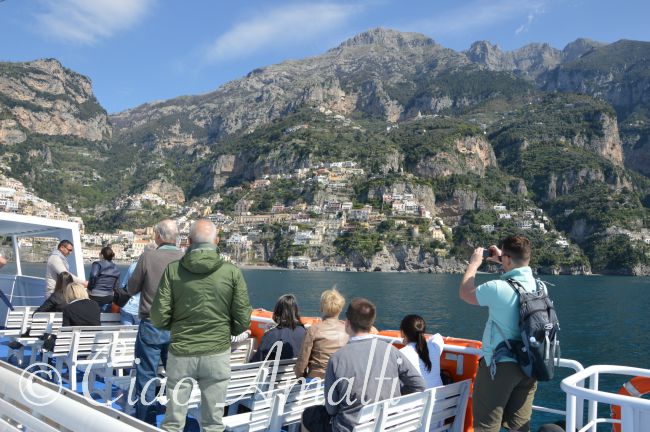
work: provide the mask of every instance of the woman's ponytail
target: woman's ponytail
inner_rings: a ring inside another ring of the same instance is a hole
[[[401,330],[409,341],[415,343],[416,352],[426,367],[427,371],[430,372],[432,368],[432,364],[430,359],[428,346],[425,335],[426,329],[426,324],[423,318],[417,315],[406,315],[402,321],[400,327]]]

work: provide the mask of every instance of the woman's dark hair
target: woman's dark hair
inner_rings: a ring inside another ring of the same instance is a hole
[[[278,327],[295,329],[298,326],[302,326],[300,315],[296,298],[293,294],[282,295],[277,301],[273,313],[273,319],[278,325]]]
[[[58,293],[63,294],[68,285],[74,282],[72,274],[66,271],[63,271],[57,275],[55,286],[53,293]]]
[[[426,329],[426,324],[423,318],[418,315],[412,314],[404,317],[400,325],[400,329],[405,335],[409,342],[414,342],[417,354],[426,366],[428,372],[430,372],[432,367],[425,335]]]
[[[110,261],[114,258],[115,254],[111,247],[110,246],[106,246],[101,249],[100,254],[105,260]]]

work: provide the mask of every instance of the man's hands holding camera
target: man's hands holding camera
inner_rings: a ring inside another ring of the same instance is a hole
[[[488,261],[496,262],[500,262],[501,250],[495,245],[485,248],[479,247],[475,249],[471,257],[470,256],[469,264],[474,266],[477,268],[481,265],[484,258]]]

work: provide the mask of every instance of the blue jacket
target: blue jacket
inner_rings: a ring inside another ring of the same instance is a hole
[[[119,287],[120,277],[120,272],[116,265],[111,261],[102,260],[93,262],[90,273],[88,287],[91,296],[99,297],[112,296],[113,294],[113,289]]]

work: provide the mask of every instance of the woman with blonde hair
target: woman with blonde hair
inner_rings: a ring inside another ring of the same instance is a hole
[[[345,304],[345,298],[334,288],[324,291],[321,295],[320,306],[322,321],[313,325],[307,330],[294,370],[297,377],[305,377],[309,379],[324,378],[330,356],[347,343],[349,338],[345,330],[345,323],[339,320],[339,316]]]
[[[63,326],[97,326],[101,325],[100,313],[100,308],[97,302],[89,299],[88,291],[83,284],[75,282],[69,285],[69,288],[65,294],[65,299],[68,304],[63,310]]]

